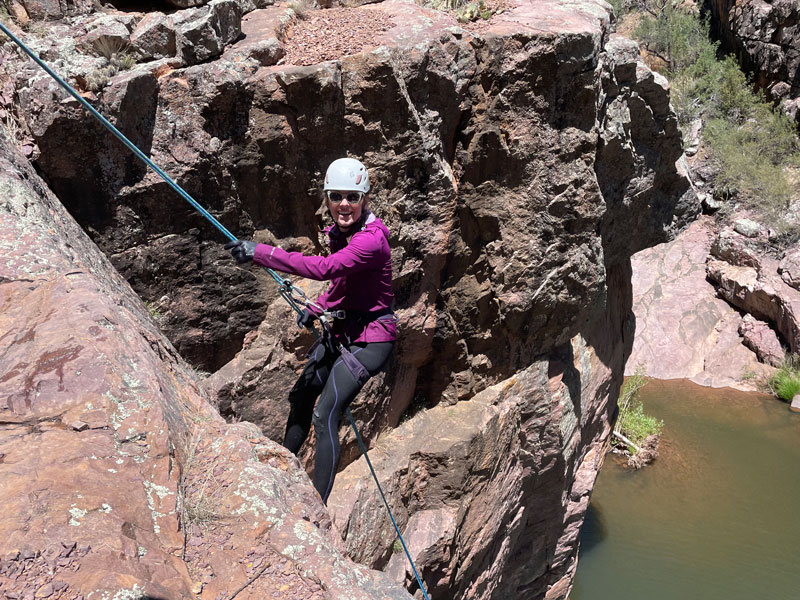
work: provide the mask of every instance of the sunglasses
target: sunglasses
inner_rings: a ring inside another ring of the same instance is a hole
[[[335,204],[340,204],[345,198],[349,204],[354,205],[359,204],[362,200],[365,194],[361,192],[348,192],[345,196],[341,192],[333,191],[329,191],[327,194],[328,200]]]

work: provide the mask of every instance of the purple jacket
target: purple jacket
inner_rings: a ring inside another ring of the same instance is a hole
[[[348,240],[335,225],[328,227],[325,231],[329,239],[331,254],[327,256],[306,256],[298,252],[288,252],[280,248],[266,244],[260,244],[256,247],[253,260],[257,264],[283,272],[317,280],[331,280],[329,287],[315,302],[328,311],[341,309],[366,313],[390,310],[393,303],[391,257],[388,241],[389,230],[372,212],[366,212],[363,225]],[[364,320],[349,318],[344,331],[351,342],[380,342],[396,340],[396,325],[394,319]]]

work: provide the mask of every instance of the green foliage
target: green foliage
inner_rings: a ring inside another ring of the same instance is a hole
[[[102,36],[95,39],[92,45],[98,56],[102,56],[108,60],[122,52],[124,48],[126,48],[127,44],[123,39],[106,36]]]
[[[103,89],[108,83],[110,79],[122,71],[131,69],[137,63],[135,58],[132,54],[123,51],[111,55],[107,60],[108,61],[105,66],[95,69],[86,76],[86,87],[93,92],[97,92]]]
[[[663,427],[663,421],[645,414],[641,402],[638,398],[639,391],[650,380],[645,374],[644,365],[638,365],[633,376],[627,378],[621,389],[618,402],[619,410],[619,416],[614,430],[628,438],[636,444],[640,446],[647,436],[660,434]]]
[[[636,444],[640,446],[649,435],[660,435],[664,425],[663,421],[655,418],[644,413],[643,404],[638,400],[633,400],[628,410],[624,413],[620,414],[617,424],[617,430]]]
[[[627,8],[625,0],[608,0],[614,10],[615,14],[618,18],[622,16],[627,12]]]
[[[634,401],[640,390],[649,380],[645,373],[645,366],[640,364],[636,368],[634,374],[626,379],[620,391],[618,402],[619,409],[621,414],[629,410],[632,402]]]
[[[800,165],[800,148],[794,123],[778,109],[767,103],[763,95],[755,93],[734,57],[717,58],[718,45],[708,38],[708,23],[679,4],[666,1],[655,7],[643,0],[645,13],[633,33],[650,53],[664,61],[666,74],[671,81],[671,99],[681,127],[686,131],[690,123],[699,118],[706,120],[704,139],[718,172],[715,181],[716,189],[725,197],[734,197],[756,212],[766,225],[782,233],[790,233],[793,227],[784,221],[794,190],[787,176],[790,168]]]
[[[647,14],[642,17],[633,33],[636,38],[640,40],[648,51],[662,59],[667,65],[666,76],[671,79],[679,72],[695,63],[704,46],[708,44],[708,24],[679,6],[669,3],[652,15]]]
[[[737,194],[762,215],[767,217],[771,226],[783,229],[782,219],[794,192],[784,172],[797,153],[797,140],[793,130],[794,125],[782,115],[759,106],[753,116],[737,126],[729,120],[717,118],[708,123],[705,134],[717,169],[715,184],[717,189],[727,195]]]
[[[403,550],[402,544],[399,538],[397,538],[393,543],[392,548],[392,552],[396,554],[402,552]]]
[[[794,354],[785,360],[781,366],[769,379],[768,384],[771,391],[774,395],[790,403],[796,394],[800,393],[800,356]]]
[[[126,52],[119,55],[118,58],[119,66],[120,70],[129,70],[133,68],[136,64],[136,58],[131,54]]]
[[[157,303],[148,301],[145,301],[144,304],[152,318],[157,322],[163,317],[163,315],[158,308]]]

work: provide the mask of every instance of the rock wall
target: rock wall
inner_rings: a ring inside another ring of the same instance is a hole
[[[397,308],[402,333],[392,365],[366,388],[353,409],[363,434],[373,444],[378,432],[396,426],[404,413],[431,407],[391,434],[397,448],[379,465],[429,583],[441,598],[565,598],[576,566],[578,532],[607,437],[632,335],[629,256],[671,236],[697,213],[687,180],[679,171],[680,137],[669,103],[667,82],[640,63],[636,44],[612,35],[609,5],[591,0],[518,2],[480,27],[461,26],[450,16],[399,0],[353,9],[359,21],[387,15],[395,26],[374,36],[374,46],[340,59],[303,67],[273,63],[291,43],[291,27],[300,27],[279,8],[250,12],[241,22],[248,36],[200,64],[168,59],[149,60],[110,78],[106,87],[86,95],[234,233],[309,252],[322,252],[317,227],[321,216],[318,183],[329,161],[346,153],[364,159],[375,180],[373,209],[390,226]],[[58,196],[135,289],[183,356],[214,373],[206,382],[226,416],[254,420],[273,440],[281,437],[287,409],[284,398],[308,343],[262,273],[237,267],[220,246],[224,239],[139,164],[37,71],[9,60],[20,112],[36,144],[36,165]],[[331,503],[350,554],[405,581],[408,575],[389,558],[391,538],[366,528],[375,499],[358,461],[337,480]],[[78,83],[90,67],[81,48],[48,38],[41,44]],[[343,466],[357,456],[350,437],[346,439]],[[299,496],[296,511],[319,509]],[[208,469],[222,480],[228,468]],[[425,470],[424,482],[408,475]],[[315,294],[320,286],[302,282]],[[276,458],[278,470],[289,458]]]
[[[626,366],[626,375],[632,375],[641,367],[647,375],[659,379],[690,379],[697,384],[714,387],[729,387],[751,391],[757,390],[759,381],[769,376],[771,370],[759,361],[758,356],[742,344],[744,320],[742,313],[743,303],[731,305],[724,294],[719,293],[716,284],[707,271],[707,263],[713,248],[722,255],[713,218],[702,217],[693,223],[674,240],[640,252],[632,260],[633,311],[636,317],[636,334],[632,351]]]
[[[712,0],[707,3],[712,17],[712,23],[729,51],[734,51],[745,69],[754,73],[757,86],[765,90],[771,99],[782,104],[787,112],[800,122],[800,103],[797,99],[800,94],[800,11],[796,2],[792,0],[746,0],[736,2],[732,0]]]
[[[145,306],[48,190],[24,158],[11,149],[5,134],[0,132],[0,328],[4,344],[0,357],[0,464],[2,513],[0,524],[0,597],[13,599],[38,598],[69,599],[96,597],[204,598],[229,597],[247,584],[237,598],[410,598],[383,575],[346,560],[318,496],[295,458],[247,424],[226,425],[209,403],[195,375],[150,318]]]
[[[608,269],[608,296],[580,334],[508,379],[485,390],[469,400],[428,410],[379,438],[370,455],[412,555],[434,598],[565,598],[571,587],[578,554],[577,540],[595,478],[603,460],[616,397],[622,381],[620,367],[630,349],[633,331],[624,324],[631,305],[629,266],[621,265]],[[363,460],[359,460],[339,474],[327,507],[345,539],[348,554],[361,563],[384,569],[395,581],[403,581],[412,591],[416,584],[404,554],[394,546],[395,533]]]

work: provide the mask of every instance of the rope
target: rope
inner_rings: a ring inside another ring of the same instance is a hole
[[[346,413],[353,429],[360,447],[387,511],[411,566],[421,591],[425,600],[430,600],[425,587],[419,574],[395,519],[387,501],[371,462],[368,456],[367,450],[362,440],[351,412],[348,406]]]
[[[0,29],[4,33],[75,99],[96,119],[134,154],[156,173],[183,198],[189,203],[230,241],[237,241],[237,238],[187,192],[181,187],[100,113],[93,107],[18,38],[0,21]],[[360,446],[387,510],[422,591],[425,600],[430,600],[379,483],[349,408],[346,411]],[[298,314],[302,312],[298,304],[315,305],[306,296],[304,292],[293,285],[289,279],[282,278],[271,268],[264,269],[280,286],[280,294]],[[320,336],[312,326],[315,336]]]

